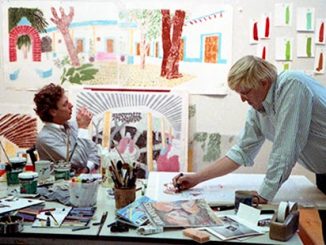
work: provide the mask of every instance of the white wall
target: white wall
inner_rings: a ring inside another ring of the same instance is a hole
[[[196,119],[189,128],[194,131],[203,131],[218,132],[222,135],[237,135],[242,126],[248,108],[247,105],[241,102],[239,96],[230,91],[226,96],[210,96],[192,95],[190,98],[190,104],[196,104]],[[273,19],[274,14],[274,3],[283,1],[258,0],[225,0],[218,2],[232,5],[234,18],[233,25],[233,41],[232,60],[235,61],[241,57],[248,54],[256,54],[256,45],[249,45],[249,22],[250,18],[259,18],[262,13],[266,12],[270,12]],[[4,89],[3,79],[3,63],[2,56],[3,48],[1,45],[0,56],[0,113],[3,113],[14,106],[17,113],[22,107],[21,113],[33,113],[33,96],[36,91],[17,91]],[[293,3],[294,15],[296,15],[295,11],[297,7],[315,7],[315,16],[318,18],[325,17],[326,1],[322,0],[306,1],[308,0],[296,0],[294,1],[285,1]],[[292,28],[275,28],[272,21],[271,28],[271,33],[272,39],[265,41],[269,44],[271,55],[273,61],[275,44],[273,38],[277,36],[288,35],[296,37],[296,33],[295,26],[296,20],[294,19]],[[270,148],[270,144],[266,144],[257,158],[254,169],[239,169],[243,172],[249,171],[264,172],[265,166]],[[308,70],[312,70],[314,59],[294,59],[292,66],[297,69]],[[314,176],[301,168],[295,167],[294,173],[305,174],[313,181]],[[194,157],[194,162],[197,170],[203,166],[200,162],[200,157]],[[324,84],[326,84],[326,77],[324,75],[316,77]],[[212,0],[201,0],[201,3],[209,5]],[[0,29],[0,38],[1,36],[1,28]],[[221,151],[225,152],[226,148]]]

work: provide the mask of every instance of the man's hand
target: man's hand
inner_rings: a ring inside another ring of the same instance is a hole
[[[90,171],[88,167],[86,167],[79,169],[76,173],[76,175],[79,175],[85,173],[89,173]]]
[[[87,129],[92,119],[92,113],[88,111],[86,107],[82,107],[82,108],[78,110],[76,118],[78,126],[78,128],[82,128]]]
[[[255,194],[258,198],[258,204],[266,204],[269,202],[267,201],[269,200],[265,199],[258,194],[258,192],[254,191],[253,190],[253,194]],[[256,199],[255,197],[255,201],[256,203]]]
[[[179,174],[173,178],[172,181],[173,184],[176,189],[177,187],[177,191],[182,191],[190,188],[198,184],[199,182],[199,181],[195,174]]]

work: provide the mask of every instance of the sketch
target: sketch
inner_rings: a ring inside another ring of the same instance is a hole
[[[316,52],[315,60],[314,65],[314,73],[319,74],[324,74],[325,68],[325,48],[317,47]]]
[[[317,19],[316,22],[315,39],[315,43],[318,44],[325,45],[326,42],[325,41],[326,34],[325,33],[325,25],[326,19]]]
[[[271,18],[271,14],[269,13],[265,13],[260,16],[259,30],[259,38],[262,39],[270,39]]]
[[[269,53],[269,48],[268,44],[264,44],[260,43],[257,45],[257,49],[256,56],[261,58],[265,60],[270,60],[269,57],[270,56]]]
[[[185,90],[191,93],[214,94],[223,94],[227,92],[226,80],[231,61],[232,39],[232,7],[228,5],[213,4],[208,8],[194,1],[180,2],[162,1],[144,2],[120,1],[93,1],[91,5],[84,1],[55,1],[10,1],[2,3],[4,16],[3,27],[3,39],[4,47],[4,66],[6,87],[16,89],[34,89],[50,82],[60,83],[68,88],[76,84],[85,84],[95,86],[159,89]]]
[[[312,8],[300,7],[298,8],[297,9],[297,31],[304,31],[313,32],[315,29],[315,8],[311,7]]]
[[[113,160],[118,160],[122,158],[129,163],[138,162],[147,165],[150,170],[167,171],[187,171],[187,165],[188,101],[188,97],[186,93],[121,92],[103,91],[88,91],[84,90],[76,94],[77,109],[83,106],[87,106],[94,115],[93,120],[93,132],[94,140],[110,152],[110,158]]]
[[[257,44],[259,40],[259,29],[258,20],[254,19],[250,19],[249,22],[249,44]]]
[[[275,5],[275,9],[274,14],[275,12],[275,18],[274,16],[275,21],[274,22],[275,26],[292,26],[293,14],[293,4],[291,3],[276,3]]]
[[[278,60],[284,61],[288,61],[293,60],[293,38],[291,37],[279,37],[274,41],[276,42],[275,49],[275,60],[280,61]]]
[[[297,36],[296,40],[297,44],[297,57],[303,57],[310,58],[315,56],[315,48],[314,35],[311,33],[298,33]]]

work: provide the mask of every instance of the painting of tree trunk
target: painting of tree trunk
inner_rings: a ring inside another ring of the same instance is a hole
[[[80,63],[77,55],[77,51],[75,47],[74,46],[73,41],[69,32],[69,26],[73,19],[74,15],[74,8],[70,6],[70,10],[68,15],[64,14],[64,9],[60,6],[59,10],[61,14],[61,18],[60,19],[55,8],[51,7],[51,10],[53,17],[51,20],[57,27],[59,29],[63,36],[72,65],[76,67],[80,66]]]
[[[140,9],[134,9],[136,10],[131,10],[125,13],[120,13],[120,18],[126,21],[132,21],[136,23],[140,31],[139,53],[140,57],[140,68],[145,70],[146,61],[146,57],[149,53],[151,41],[155,40],[159,37],[160,33],[161,14],[160,10]]]
[[[169,53],[171,46],[170,34],[171,24],[170,13],[169,9],[163,9],[161,10],[162,16],[162,38],[163,58],[161,66],[161,76],[164,77],[166,76],[166,69],[167,61]]]
[[[167,79],[170,79],[182,77],[182,75],[179,71],[179,53],[183,26],[185,18],[185,11],[181,10],[176,10],[173,19],[173,29],[172,42],[170,39],[170,31],[171,27],[170,23],[170,15],[168,11],[164,10],[162,13],[162,29],[163,55],[161,74],[163,76],[165,75]],[[169,29],[169,31],[166,30]]]

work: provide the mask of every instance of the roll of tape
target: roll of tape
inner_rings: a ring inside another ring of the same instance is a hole
[[[278,208],[277,217],[277,222],[279,222],[283,223],[288,215],[290,210],[289,211],[289,206],[288,202],[286,202],[282,201],[282,203],[281,201]]]
[[[295,202],[288,202],[289,204],[289,213],[294,212],[292,211],[297,211],[298,209],[298,204]]]

